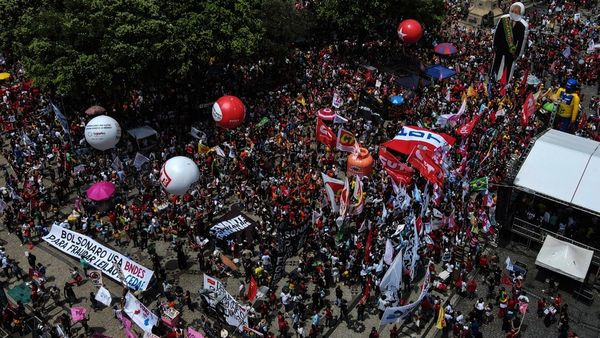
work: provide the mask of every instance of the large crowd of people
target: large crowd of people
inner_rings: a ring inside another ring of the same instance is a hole
[[[428,30],[421,43],[405,46],[389,39],[375,38],[365,41],[331,41],[324,45],[296,48],[282,61],[266,60],[258,63],[223,66],[222,78],[206,85],[208,98],[230,93],[241,96],[248,110],[246,122],[237,129],[220,130],[210,121],[197,121],[195,127],[206,135],[199,141],[183,131],[178,112],[161,112],[162,95],[134,92],[130,101],[115,105],[119,113],[113,115],[125,129],[148,115],[147,122],[159,132],[157,145],[143,150],[124,134],[116,150],[101,152],[89,148],[84,141],[86,114],[67,112],[69,127],[63,129],[50,107],[50,98],[35,88],[18,62],[0,65],[0,69],[14,75],[0,88],[5,187],[1,189],[3,226],[31,250],[53,226],[65,227],[106,243],[125,253],[134,246],[148,253],[160,293],[156,307],[151,294],[139,294],[140,300],[156,311],[163,311],[166,305],[194,311],[194,296],[171,281],[154,242],[170,241],[183,270],[195,265],[206,274],[225,280],[241,280],[239,300],[251,309],[249,327],[267,337],[317,337],[334,325],[334,317],[345,321],[354,305],[360,321],[367,309],[376,308],[383,314],[387,306],[409,304],[428,269],[433,288],[441,292],[449,288],[475,300],[472,313],[461,313],[430,291],[410,318],[420,327],[433,320],[447,337],[482,337],[495,316],[502,318],[502,328],[512,337],[518,337],[520,308],[530,300],[521,289],[521,279],[503,280],[502,262],[484,249],[497,233],[495,185],[507,178],[509,162],[522,155],[533,138],[553,125],[549,114],[536,113],[525,127],[519,119],[527,93],[537,93],[538,106],[571,77],[581,84],[598,85],[598,52],[586,53],[590,40],[598,40],[597,24],[585,18],[574,21],[575,6],[559,1],[526,12],[530,30],[528,46],[511,82],[503,89],[497,82],[488,87],[492,34],[491,30],[467,28],[459,22],[465,2],[447,1],[447,23],[435,30]],[[316,111],[330,105],[335,94],[345,101],[337,113],[349,120],[343,124],[375,158],[380,144],[391,139],[404,126],[419,126],[456,136],[456,145],[443,154],[445,185],[436,188],[419,175],[399,193],[391,183],[391,179],[377,163],[373,174],[365,180],[366,201],[364,211],[340,224],[325,197],[321,172],[333,177],[344,176],[347,154],[324,146],[315,140]],[[44,304],[48,299],[71,304],[82,272],[73,269],[73,282],[61,289],[44,286],[45,265],[31,253],[29,277],[3,249],[0,254],[5,279],[31,279],[33,314],[45,319]],[[389,238],[396,252],[405,245],[418,214],[423,225],[417,262],[412,273],[405,267],[402,285],[395,293],[382,293],[377,286],[388,266],[381,264]],[[169,196],[160,185],[160,168],[167,159],[179,155],[193,158],[200,171],[200,180],[182,197]],[[232,238],[218,240],[208,232],[215,220],[233,205],[258,218],[253,241]],[[296,266],[279,281],[273,279],[274,265],[280,255],[278,241],[283,229],[299,229],[308,224],[308,232]],[[414,89],[401,86],[395,62],[418,71],[433,63],[453,68],[457,75],[446,80],[430,79],[431,84]],[[555,295],[551,304],[538,304],[538,315],[559,323],[560,337],[569,335],[568,307]],[[85,188],[97,181],[112,181],[118,189],[110,203],[96,203],[86,198]],[[21,330],[25,316],[32,315],[20,304],[5,310],[3,324],[12,330]],[[252,278],[272,289],[253,309],[244,292]],[[384,121],[387,98],[398,94],[406,98],[399,117]],[[456,135],[455,128],[471,120],[483,105],[488,108],[468,137]],[[589,119],[572,127],[571,132],[593,137],[598,121]],[[433,52],[434,44],[451,41],[459,48],[455,56],[440,56]],[[466,99],[466,111],[454,125],[437,123],[440,115],[456,113]],[[483,278],[488,298],[475,298],[476,281],[470,273],[477,268]],[[258,91],[260,81],[281,74],[277,87]],[[374,103],[371,117],[359,113],[360,100],[370,98]],[[356,305],[341,285],[359,288],[364,295]],[[237,276],[221,256],[226,255],[238,262],[244,276]],[[579,113],[589,116],[598,114],[597,99]],[[487,189],[474,189],[469,182],[487,176]],[[140,166],[133,166],[136,152],[142,152],[149,160]],[[521,79],[529,73],[540,80],[534,86]],[[168,337],[180,336],[181,327],[161,332]],[[58,319],[68,337],[69,316]],[[391,325],[390,337],[400,336],[398,325]],[[202,315],[203,330],[211,327],[206,313]],[[455,255],[457,245],[466,249],[463,257]],[[56,330],[44,329],[47,336],[58,336]],[[300,11],[311,1],[298,1]],[[87,270],[86,260],[82,256],[80,269]],[[326,299],[329,293],[335,294],[335,303]],[[379,337],[375,327],[368,336]],[[397,204],[400,195],[408,202]],[[117,156],[123,165],[114,165]]]

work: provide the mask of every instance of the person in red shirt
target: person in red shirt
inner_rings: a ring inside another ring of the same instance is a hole
[[[477,285],[477,284],[474,278],[470,280],[469,281],[467,284],[467,289],[468,295],[470,299],[474,299],[476,295]]]
[[[377,331],[375,327],[372,327],[372,329],[369,335],[369,338],[378,338],[380,337],[378,332]]]
[[[390,338],[398,338],[399,336],[399,331],[395,324],[390,330]]]

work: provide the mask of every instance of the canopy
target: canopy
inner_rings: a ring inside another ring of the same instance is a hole
[[[430,66],[424,70],[425,74],[431,78],[439,80],[442,80],[453,76],[457,73],[455,71],[449,68],[445,67],[441,65],[433,65],[431,66]]]
[[[140,140],[158,134],[158,132],[149,126],[141,126],[143,127],[132,128],[134,129],[129,129],[127,132],[133,137],[137,140]]]
[[[578,281],[583,282],[587,274],[593,255],[593,251],[579,247],[573,244],[559,240],[553,237],[548,235],[545,240],[536,258],[535,265],[543,267],[569,277]]]
[[[600,188],[600,142],[595,141],[551,129],[546,132],[536,140],[520,169],[514,181],[515,186],[547,196],[569,204],[595,212],[600,214],[600,199],[598,195]]]

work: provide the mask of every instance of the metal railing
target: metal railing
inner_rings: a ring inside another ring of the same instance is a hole
[[[596,266],[600,267],[600,249],[574,240],[561,234],[547,230],[540,226],[526,221],[522,219],[515,217],[510,231],[515,234],[522,236],[529,240],[542,244],[548,234],[562,241],[567,242],[586,249],[593,251],[592,264]]]

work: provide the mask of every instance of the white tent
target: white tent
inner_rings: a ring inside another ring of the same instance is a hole
[[[537,139],[520,169],[514,181],[516,186],[595,212],[600,214],[600,198],[598,194],[600,187],[600,142],[598,142],[551,129]]]
[[[143,127],[139,127],[127,130],[128,133],[137,140],[140,140],[148,137],[153,136],[158,134],[158,132],[151,127],[149,126],[141,126]]]
[[[579,247],[573,244],[559,240],[553,237],[548,235],[545,240],[536,258],[535,265],[543,267],[569,277],[578,281],[583,282],[587,274],[593,255],[593,251]]]

